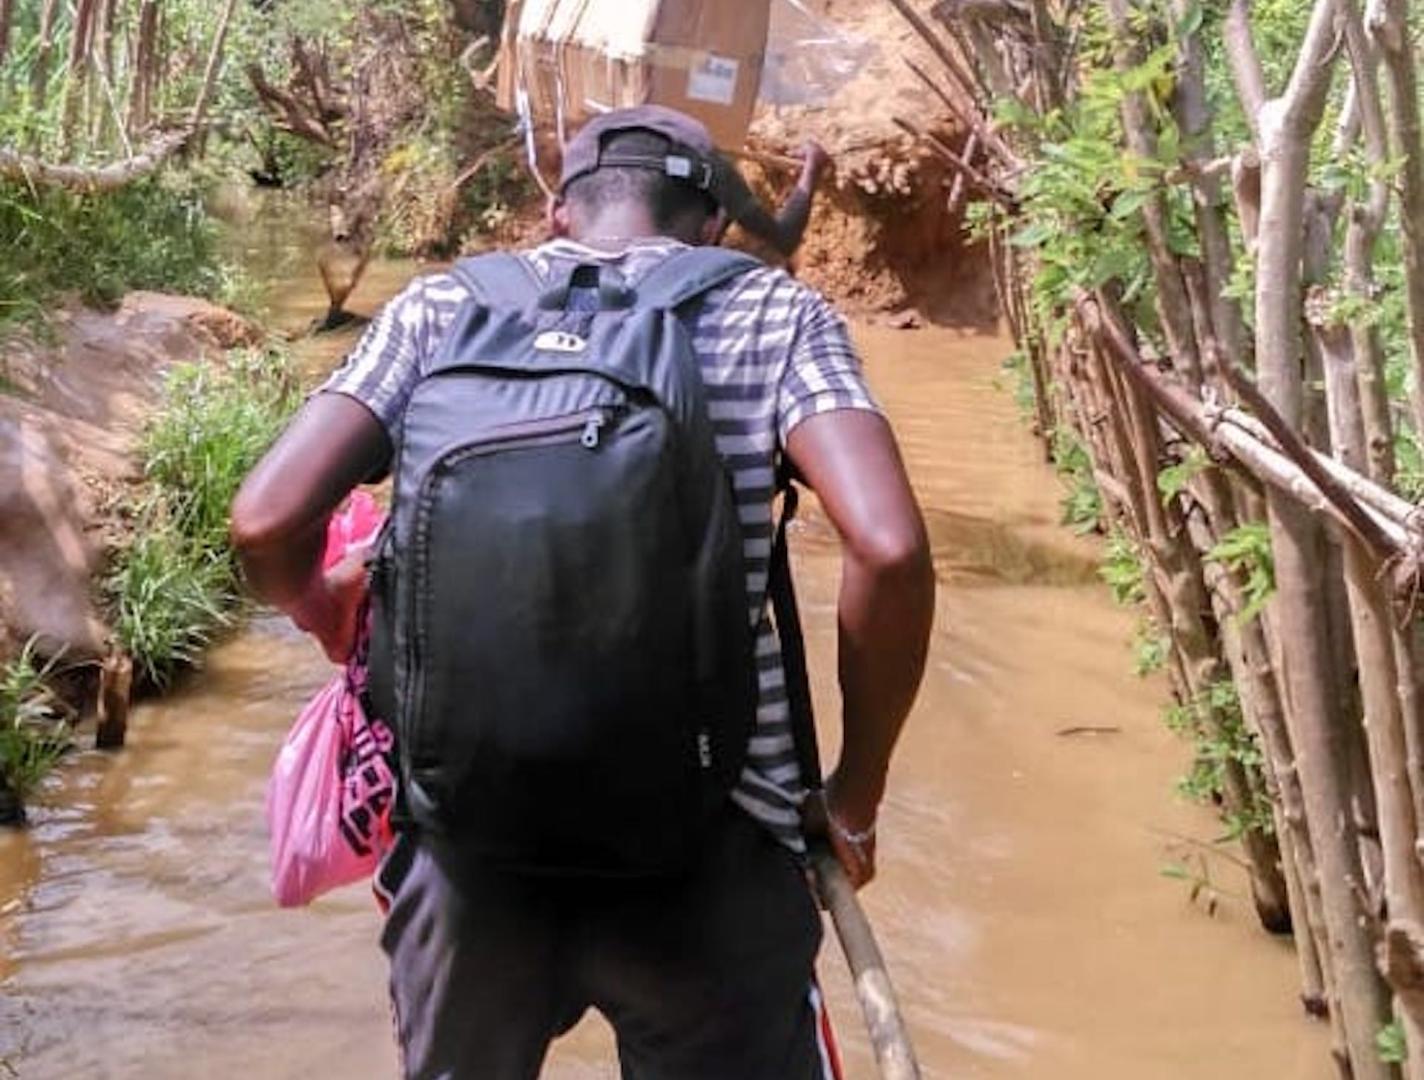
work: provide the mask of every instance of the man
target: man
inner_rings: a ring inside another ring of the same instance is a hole
[[[921,679],[933,607],[934,581],[925,530],[892,435],[865,388],[846,326],[824,299],[780,271],[759,267],[711,290],[684,313],[705,385],[717,448],[736,490],[749,600],[760,616],[756,649],[761,690],[747,763],[716,832],[685,875],[610,881],[520,876],[483,865],[426,831],[407,832],[379,875],[393,902],[382,941],[392,963],[392,992],[407,1077],[519,1080],[536,1077],[550,1041],[593,1006],[615,1027],[624,1076],[638,1080],[799,1080],[826,1076],[812,973],[821,929],[800,862],[804,794],[790,728],[779,644],[765,609],[775,464],[782,453],[817,494],[843,544],[844,569],[839,608],[844,744],[823,798],[832,848],[857,887],[875,873],[875,823],[893,746]],[[405,406],[447,328],[472,297],[456,276],[439,274],[415,281],[385,308],[346,363],[313,398],[244,485],[233,508],[233,536],[252,589],[318,637],[334,660],[350,653],[363,587],[362,570],[349,565],[323,577],[318,561],[327,517],[351,488],[389,469]],[[615,266],[632,288],[674,251],[716,241],[726,224],[711,188],[718,157],[705,127],[680,113],[646,107],[607,114],[586,126],[567,148],[560,196],[549,209],[555,240],[521,256],[542,281],[576,265]]]

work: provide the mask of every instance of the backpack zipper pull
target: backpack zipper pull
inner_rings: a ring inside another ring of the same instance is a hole
[[[587,449],[593,450],[598,447],[600,440],[600,432],[608,420],[601,413],[588,417],[581,438],[581,445]]]

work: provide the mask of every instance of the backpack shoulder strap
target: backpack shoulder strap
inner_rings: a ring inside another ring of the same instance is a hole
[[[805,643],[790,563],[788,526],[797,514],[799,493],[784,463],[777,470],[777,487],[782,497],[781,513],[775,532],[768,572],[768,587],[781,653],[794,750],[803,783],[812,793],[822,790],[823,776],[813,710]]]
[[[654,267],[636,286],[636,306],[646,309],[675,309],[724,283],[752,270],[764,267],[762,262],[747,254],[715,246],[689,248],[671,255]]]
[[[510,252],[498,252],[458,260],[451,268],[451,274],[474,293],[486,306],[494,308],[524,308],[536,302],[543,291],[543,286],[526,260]]]

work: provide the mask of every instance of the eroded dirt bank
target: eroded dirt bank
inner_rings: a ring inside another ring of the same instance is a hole
[[[949,332],[862,331],[873,385],[895,419],[931,523],[942,589],[929,675],[896,768],[883,825],[883,877],[867,894],[929,1076],[1116,1080],[1281,1077],[1325,1080],[1324,1030],[1300,1018],[1288,949],[1258,933],[1230,866],[1212,867],[1224,903],[1214,920],[1189,904],[1182,885],[1159,876],[1175,837],[1210,839],[1214,822],[1170,793],[1186,752],[1156,719],[1163,689],[1127,676],[1130,622],[1094,580],[1095,550],[1057,527],[1058,486],[994,380],[1005,342]],[[36,809],[34,830],[0,838],[0,1055],[25,1079],[210,1077],[376,1079],[394,1074],[376,913],[360,886],[297,913],[277,912],[267,897],[262,791],[275,748],[299,707],[329,673],[314,648],[277,619],[264,618],[213,653],[207,673],[174,697],[136,710],[127,751],[117,757],[82,754]],[[795,541],[823,720],[831,718],[836,561],[830,538],[812,513]],[[545,1074],[555,1080],[614,1076],[606,1030],[592,1018],[556,1051]],[[823,964],[853,1078],[874,1075],[837,953],[828,947]],[[332,363],[350,337],[328,339],[303,356],[313,377]],[[287,318],[305,319],[307,301],[295,291],[286,297]],[[1112,729],[1100,735],[1061,734],[1085,726]]]
[[[109,633],[95,604],[93,579],[117,533],[127,528],[125,499],[140,478],[135,449],[143,424],[159,394],[162,372],[173,364],[257,340],[255,329],[233,314],[202,300],[135,291],[112,313],[71,306],[55,314],[44,335],[13,333],[0,342],[0,659],[34,636],[46,655],[63,649],[68,660],[82,663],[103,653]]]

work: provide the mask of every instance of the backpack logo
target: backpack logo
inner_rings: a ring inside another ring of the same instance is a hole
[[[534,347],[538,351],[562,353],[566,354],[583,352],[587,347],[588,343],[585,339],[575,334],[563,331],[547,331],[540,334],[535,338]]]

